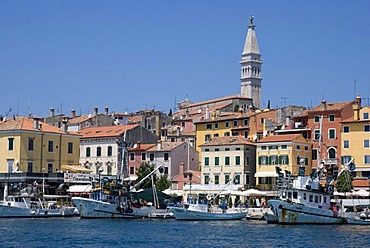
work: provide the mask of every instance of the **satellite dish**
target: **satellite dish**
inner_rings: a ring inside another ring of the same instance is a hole
[[[268,132],[266,131],[264,131],[263,134],[264,137],[266,137]]]
[[[256,141],[258,137],[255,135],[253,137],[254,142],[255,141]]]
[[[199,109],[197,112],[200,114],[202,111],[202,109]]]

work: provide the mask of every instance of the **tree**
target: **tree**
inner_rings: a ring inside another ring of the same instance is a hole
[[[140,165],[140,166],[137,173],[136,174],[138,177],[137,181],[139,182],[141,180],[154,170],[154,165],[153,165],[149,163],[144,163]],[[143,181],[138,187],[137,185],[137,189],[146,189],[152,187],[152,184],[151,177],[149,177]],[[154,179],[154,184],[157,180],[157,178],[155,174],[155,173],[153,173]]]
[[[157,190],[162,191],[168,189],[171,185],[171,181],[168,179],[168,175],[167,174],[163,174],[156,183],[156,186]]]
[[[268,100],[267,109],[270,109],[270,100]]]
[[[353,190],[353,186],[352,182],[353,178],[350,171],[346,170],[339,175],[335,186],[338,192],[343,192],[341,193],[347,192],[351,192],[352,188]]]
[[[172,109],[170,109],[168,115],[168,116],[172,116]]]

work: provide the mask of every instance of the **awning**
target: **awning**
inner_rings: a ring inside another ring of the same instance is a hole
[[[268,171],[264,172],[257,172],[255,173],[255,177],[278,177],[278,174],[276,172],[272,171]]]
[[[64,171],[68,170],[72,172],[73,173],[87,172],[91,172],[92,171],[82,166],[78,165],[61,165],[61,170]]]
[[[134,175],[132,175],[123,179],[125,181],[134,181],[138,179],[138,176]]]
[[[86,184],[88,185],[74,185],[70,186],[68,190],[67,191],[67,192],[72,193],[90,193],[92,188],[92,185]]]

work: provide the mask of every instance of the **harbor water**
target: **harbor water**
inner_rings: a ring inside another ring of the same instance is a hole
[[[2,247],[308,247],[370,247],[370,226],[334,225],[284,225],[267,224],[263,221],[252,221],[248,220],[234,221],[178,221],[174,219],[140,219],[134,220],[100,219],[58,218],[50,218],[46,219],[0,219],[0,232]]]

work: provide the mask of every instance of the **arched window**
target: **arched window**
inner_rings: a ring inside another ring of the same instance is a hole
[[[86,157],[90,157],[91,155],[91,149],[92,148],[88,147],[86,149]]]
[[[97,147],[97,157],[100,157],[101,155],[101,147]]]
[[[333,148],[329,148],[328,153],[329,160],[330,159],[335,159],[336,157],[336,152],[335,148],[331,147]]]

